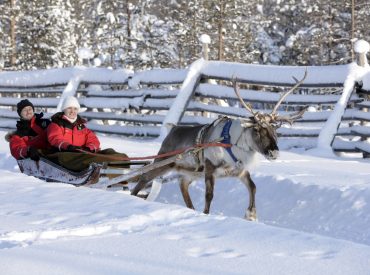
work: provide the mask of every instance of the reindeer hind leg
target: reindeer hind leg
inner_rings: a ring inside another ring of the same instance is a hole
[[[192,202],[189,192],[189,185],[191,184],[191,180],[184,176],[181,176],[180,181],[180,187],[181,193],[183,197],[185,203],[187,207],[191,209],[195,209]]]
[[[205,205],[203,213],[208,214],[209,214],[211,202],[212,202],[214,190],[214,185],[215,179],[214,172],[215,168],[211,162],[207,159],[206,158],[205,165],[205,185],[206,189],[205,192]]]
[[[140,191],[151,181],[155,178],[164,174],[167,173],[171,166],[171,164],[168,165],[160,168],[159,168],[151,170],[151,171],[144,174],[140,176],[140,177],[137,184],[136,185],[131,191],[131,195],[137,196]]]

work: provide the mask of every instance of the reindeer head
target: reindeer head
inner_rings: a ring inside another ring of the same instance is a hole
[[[302,116],[306,109],[306,108],[298,112],[292,114],[288,116],[281,116],[277,114],[277,110],[280,105],[287,96],[303,83],[307,75],[307,69],[303,78],[299,81],[288,91],[281,96],[279,100],[276,104],[271,113],[267,114],[253,111],[253,110],[250,104],[246,104],[242,98],[239,92],[239,88],[237,82],[235,78],[232,80],[235,93],[242,104],[253,116],[248,121],[245,125],[245,127],[252,129],[252,136],[253,142],[256,146],[256,150],[263,155],[268,159],[276,159],[278,156],[277,134],[276,131],[283,123],[287,122],[291,124]]]
[[[278,158],[278,151],[276,127],[270,123],[262,122],[254,117],[252,117],[249,122],[244,124],[246,128],[248,128],[250,133],[250,137],[253,141],[248,143],[253,145],[254,149],[255,150],[260,153],[268,159],[270,160]]]

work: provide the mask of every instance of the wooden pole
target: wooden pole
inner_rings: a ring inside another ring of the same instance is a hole
[[[224,58],[224,24],[223,22],[225,14],[225,2],[222,0],[220,0],[220,10],[219,14],[218,31],[218,39],[219,37],[218,46],[218,60],[223,60]]]
[[[351,41],[352,45],[353,45],[355,37],[355,0],[352,0],[351,3]],[[352,54],[352,61],[356,60],[355,59],[354,47],[352,47],[351,56]]]
[[[14,68],[16,64],[17,55],[16,40],[16,23],[15,4],[15,0],[10,0],[11,11],[10,30],[11,49],[12,49],[11,59],[10,62],[12,67]]]
[[[200,41],[202,44],[202,58],[205,60],[209,60],[209,45],[211,41],[209,36],[205,34],[204,34],[200,36]]]

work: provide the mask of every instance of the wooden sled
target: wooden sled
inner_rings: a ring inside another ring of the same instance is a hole
[[[76,186],[85,186],[102,189],[110,189],[113,187],[119,187],[111,190],[122,190],[122,185],[124,190],[130,191],[129,184],[138,180],[139,176],[150,171],[150,170],[162,167],[176,160],[177,156],[172,157],[158,162],[151,163],[147,161],[129,161],[130,168],[121,168],[120,166],[127,166],[127,162],[122,163],[116,162],[100,164],[92,163],[87,170],[79,172],[74,172],[69,170],[54,163],[47,159],[41,157],[37,162],[30,159],[23,159],[17,161],[21,172],[27,175],[35,177],[48,182],[57,182],[69,184]],[[154,200],[157,196],[161,188],[161,182],[158,180],[154,180],[152,184],[149,186],[150,190],[144,190],[140,196],[148,200]]]
[[[23,159],[17,161],[21,172],[27,175],[35,177],[46,181],[61,182],[78,186],[92,184],[98,182],[102,166],[95,164],[91,164],[88,169],[80,172],[76,172],[70,171],[46,159],[41,157],[39,161],[37,162],[30,159]]]

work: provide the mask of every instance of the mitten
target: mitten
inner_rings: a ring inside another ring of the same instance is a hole
[[[40,155],[38,151],[35,147],[29,147],[28,152],[28,157],[33,160],[35,161],[39,161],[40,159]]]
[[[78,146],[70,145],[67,147],[67,151],[72,152],[79,152],[79,150],[82,150],[81,146]]]

